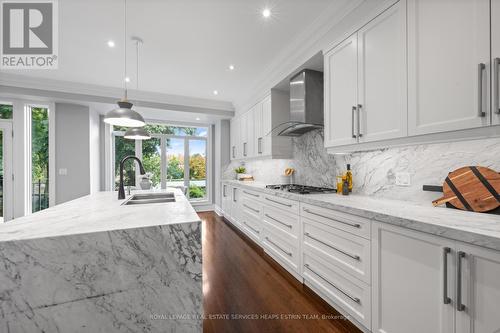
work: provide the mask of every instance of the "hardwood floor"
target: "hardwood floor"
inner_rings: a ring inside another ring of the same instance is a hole
[[[296,280],[269,257],[255,244],[213,212],[207,212],[198,214],[203,222],[203,285],[205,318],[203,325],[204,333],[245,332],[309,332],[358,333],[358,329],[306,287]],[[335,318],[333,319],[322,319],[322,315]]]

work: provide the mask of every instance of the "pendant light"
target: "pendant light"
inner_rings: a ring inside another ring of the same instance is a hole
[[[132,127],[134,128],[130,128],[124,133],[124,138],[128,139],[137,140],[146,140],[151,138],[150,134],[146,131],[144,127]],[[136,47],[136,89],[138,92],[139,88],[139,44],[140,44],[144,43],[142,39],[138,37],[132,37],[132,40],[135,41]]]
[[[113,125],[127,127],[141,127],[145,126],[145,122],[143,117],[136,111],[132,110],[133,104],[128,101],[127,90],[127,82],[128,81],[124,80],[124,97],[121,101],[117,102],[118,108],[115,109],[108,112],[107,113],[104,118],[104,122]],[[127,4],[126,0],[124,0],[124,74],[124,78],[128,77],[127,76]]]

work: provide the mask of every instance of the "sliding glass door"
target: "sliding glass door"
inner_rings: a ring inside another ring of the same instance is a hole
[[[169,187],[181,188],[191,201],[208,201],[208,181],[207,177],[208,153],[208,128],[202,127],[188,127],[161,125],[146,125],[146,129],[152,136],[151,140],[135,141],[124,139],[123,134],[126,129],[114,127],[114,142],[115,178],[118,174],[117,163],[119,163],[118,156],[122,157],[126,155],[136,155],[142,160],[145,170],[153,188],[157,189]],[[141,182],[145,176],[139,175],[136,167],[131,163],[124,169],[135,173],[134,178],[130,177],[125,181],[137,188],[141,188]]]

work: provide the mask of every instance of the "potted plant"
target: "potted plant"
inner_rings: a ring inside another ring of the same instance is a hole
[[[236,179],[238,180],[240,175],[245,173],[246,172],[246,168],[242,166],[240,166],[234,169],[234,170],[236,174]]]

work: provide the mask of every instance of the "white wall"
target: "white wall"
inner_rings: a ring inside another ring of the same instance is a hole
[[[90,119],[89,108],[86,106],[62,103],[56,103],[55,112],[55,143],[56,205],[89,194],[91,186],[90,165]],[[66,169],[67,175],[61,175],[60,173],[61,169]]]

